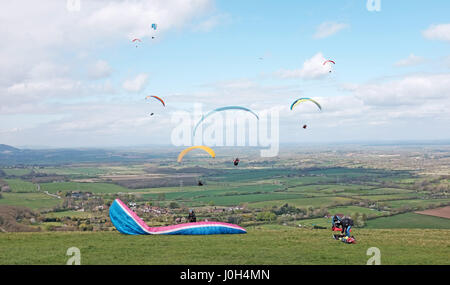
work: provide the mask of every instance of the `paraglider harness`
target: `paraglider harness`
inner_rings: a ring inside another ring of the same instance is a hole
[[[236,158],[234,161],[234,166],[237,166],[238,165],[240,161],[239,158]]]
[[[188,220],[190,222],[196,222],[196,218],[195,214],[193,210],[191,210],[189,211]]]
[[[354,237],[350,235],[352,226],[354,225],[353,220],[349,217],[344,216],[342,218],[337,215],[334,215],[332,219],[332,231],[341,231],[341,234],[337,235],[335,234],[333,235],[334,239],[344,241],[342,242],[349,243],[355,243],[356,241]]]

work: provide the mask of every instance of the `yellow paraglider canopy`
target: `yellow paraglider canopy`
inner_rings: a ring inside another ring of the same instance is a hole
[[[181,162],[183,158],[186,154],[192,150],[197,149],[201,149],[205,151],[206,152],[211,155],[211,157],[215,158],[215,154],[214,149],[213,151],[210,147],[204,146],[191,146],[193,147],[189,147],[180,152],[180,153],[177,160],[179,162]]]

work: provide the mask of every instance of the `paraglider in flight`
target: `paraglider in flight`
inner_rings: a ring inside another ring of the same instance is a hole
[[[151,26],[152,29],[155,30],[157,29],[157,24],[155,23],[154,22]]]
[[[244,107],[238,106],[227,106],[225,107],[221,107],[213,110],[208,113],[201,118],[194,128],[193,134],[195,137],[195,134],[196,130],[201,123],[209,116],[212,115],[217,112],[229,110],[241,110],[252,113],[259,121],[259,117],[256,113],[249,109]]]
[[[155,113],[151,113],[150,116],[153,116],[154,114]]]
[[[195,149],[201,149],[208,153],[212,158],[215,158],[215,154],[214,149],[213,151],[210,147],[204,146],[193,146],[185,149],[179,153],[177,161],[180,162],[181,162],[184,156],[189,152]]]
[[[239,158],[236,158],[234,161],[234,165],[237,166],[238,166],[239,162],[240,162]]]
[[[332,60],[327,60],[323,63],[324,67],[327,63],[331,63],[335,64],[336,63]],[[329,72],[331,73],[332,71],[330,68]]]
[[[139,43],[143,42],[138,38],[136,38],[131,41],[136,44],[136,47],[138,47],[138,43]]]
[[[299,104],[303,102],[310,101],[317,105],[317,106],[321,111],[322,109],[322,108],[320,104],[316,101],[310,98],[302,98],[295,100],[292,104],[290,108],[292,110]]]
[[[304,126],[303,124],[303,129],[306,129],[307,127],[306,123]]]
[[[199,179],[198,184],[198,186],[203,186],[203,184]]]
[[[165,104],[164,100],[157,96],[152,95],[150,96],[146,96],[145,99],[148,100],[150,98],[154,98],[160,101],[163,105],[165,108]]]

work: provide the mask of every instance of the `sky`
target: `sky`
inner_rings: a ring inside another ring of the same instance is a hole
[[[380,10],[369,9],[365,0],[284,1],[262,0],[167,0],[131,1],[81,0],[77,7],[77,0],[47,0],[35,1],[2,1],[0,15],[0,143],[16,146],[83,147],[112,147],[117,146],[170,145],[172,132],[176,125],[172,115],[180,111],[192,114],[196,104],[201,106],[202,112],[229,105],[244,106],[258,112],[277,110],[279,117],[279,143],[325,143],[363,141],[422,140],[449,140],[450,134],[450,2],[445,0],[380,0]],[[313,98],[323,106],[322,112],[307,102],[292,111],[288,108],[294,100],[302,97]],[[166,108],[156,101],[144,99],[151,94],[165,99]],[[229,116],[245,116],[238,111],[230,111]],[[335,65],[322,63],[328,59],[335,61]],[[131,41],[135,38],[142,39],[137,45]],[[157,24],[157,30],[151,29],[152,22]],[[193,115],[192,125],[200,118]]]

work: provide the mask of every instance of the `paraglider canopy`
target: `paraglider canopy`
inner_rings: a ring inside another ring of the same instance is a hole
[[[150,96],[146,96],[145,98],[146,100],[150,98],[154,98],[162,103],[165,108],[165,104],[164,100],[157,96],[152,95]]]
[[[213,110],[208,113],[202,117],[199,121],[195,126],[193,131],[193,135],[195,136],[196,130],[201,123],[208,117],[211,115],[215,114],[213,113],[229,110],[240,110],[248,112],[252,114],[259,120],[259,116],[256,113],[249,109],[245,107],[237,106],[228,106],[224,107],[221,107]]]
[[[327,60],[322,64],[324,65],[329,62],[334,64],[336,63],[332,60]]]
[[[155,30],[157,29],[157,24],[155,23],[154,22],[151,26],[152,29]]]
[[[138,38],[136,38],[131,41],[136,44],[136,47],[138,47],[138,43],[139,43],[143,42]]]
[[[290,108],[292,110],[299,104],[303,102],[309,101],[314,103],[321,111],[322,109],[322,108],[320,104],[316,101],[310,98],[300,98],[296,100],[292,103],[292,104]]]
[[[327,63],[331,63],[334,64],[336,63],[332,60],[327,60],[323,63],[324,67]],[[331,73],[332,72],[331,67],[330,68],[329,72]]]
[[[211,157],[215,158],[215,151],[210,148],[206,146],[191,146],[193,147],[189,147],[180,152],[177,161],[180,162],[181,162],[184,156],[189,152],[195,149],[200,149],[208,153]]]

